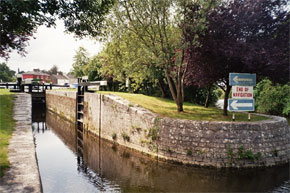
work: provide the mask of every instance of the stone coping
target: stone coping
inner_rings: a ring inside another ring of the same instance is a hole
[[[249,124],[266,123],[270,123],[283,121],[287,122],[286,118],[272,115],[268,115],[257,113],[250,113],[252,114],[262,116],[270,118],[266,120],[254,121],[238,121],[240,122],[232,121],[214,121],[198,120],[180,119],[176,118],[166,117],[159,115],[147,109],[136,104],[133,104],[133,105],[131,108],[134,110],[145,112],[153,116],[163,118],[182,121],[196,122],[200,123],[200,122],[216,124],[220,123],[225,124]],[[127,106],[128,106],[132,103],[130,101],[121,97],[117,95],[111,94],[103,94],[105,95],[109,98],[113,100],[117,101],[121,104]],[[96,94],[94,93],[89,93],[92,94]]]
[[[33,133],[32,134],[31,115],[31,95],[27,94],[16,94],[14,101],[14,118],[16,122],[15,130],[14,131],[8,147],[8,158],[10,162],[10,167],[5,173],[3,177],[0,182],[0,193],[12,193],[17,192],[30,193],[34,192],[37,193],[42,192],[42,188],[38,165],[36,155]]]

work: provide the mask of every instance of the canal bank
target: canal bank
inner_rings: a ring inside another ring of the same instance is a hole
[[[84,130],[87,130],[101,137],[101,138],[150,155],[159,159],[193,165],[216,167],[231,167],[240,168],[274,166],[289,163],[290,149],[290,131],[286,119],[281,117],[270,116],[271,119],[263,121],[251,122],[193,121],[161,117],[150,111],[114,95],[101,95],[98,93],[84,93],[83,108],[83,117],[80,118],[84,126]],[[48,109],[73,122],[76,122],[76,93],[65,91],[47,91],[46,96]]]
[[[29,193],[33,192],[37,193],[42,192],[42,189],[35,150],[34,138],[32,133],[31,120],[31,95],[27,94],[16,94],[14,101],[14,118],[16,122],[15,129],[14,131],[8,147],[8,157],[10,164],[10,168],[6,171],[4,176],[0,182],[0,192],[6,193],[17,192],[25,192]]]

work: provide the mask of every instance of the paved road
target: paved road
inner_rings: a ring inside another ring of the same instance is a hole
[[[32,132],[31,123],[31,95],[27,94],[21,94],[15,95],[14,108],[14,118],[16,121],[16,127],[9,144],[8,151],[9,151],[8,156],[11,166],[6,172],[4,177],[0,179],[0,193],[19,193],[17,192],[25,193],[42,192],[41,182],[37,162],[35,150],[34,140]]]

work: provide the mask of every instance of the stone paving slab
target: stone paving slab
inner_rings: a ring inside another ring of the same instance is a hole
[[[9,144],[8,151],[8,156],[10,163],[10,168],[6,172],[4,177],[0,179],[0,193],[37,193],[42,192],[42,189],[39,171],[37,161],[34,140],[32,131],[31,120],[31,95],[27,94],[19,94],[15,95],[14,106],[14,118],[16,121],[16,127]]]

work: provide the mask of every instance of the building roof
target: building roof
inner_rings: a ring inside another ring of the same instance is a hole
[[[48,74],[41,72],[32,71],[28,71],[28,72],[21,73],[25,75],[29,74],[30,76],[30,74],[35,75],[43,75],[50,76]]]
[[[69,73],[70,74],[68,74],[65,76],[69,79],[76,79],[78,78],[74,77],[74,75]]]
[[[51,77],[58,79],[68,79],[68,78],[62,75],[51,75]]]

